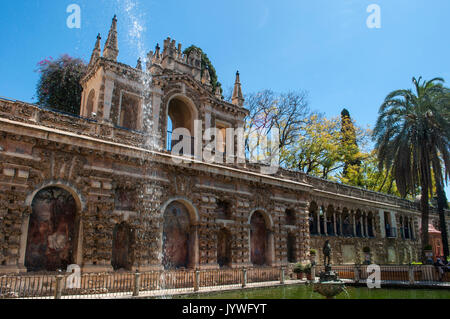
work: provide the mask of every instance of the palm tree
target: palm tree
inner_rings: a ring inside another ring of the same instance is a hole
[[[440,228],[442,239],[443,244],[444,260],[446,260],[449,255],[448,236],[447,229],[447,225],[445,219],[445,209],[449,209],[447,198],[444,189],[444,178],[447,183],[447,175],[443,176],[442,173],[442,161],[445,163],[445,158],[449,158],[448,153],[444,153],[442,157],[444,158],[443,160],[441,158],[436,152],[436,149],[432,154],[432,164],[434,177],[436,185],[437,205],[439,215],[440,223]],[[440,101],[437,105],[443,106],[445,109],[440,110],[440,114],[445,118],[444,123],[450,123],[450,89],[444,87],[444,95],[436,96]],[[450,134],[448,127],[447,128],[447,132],[446,137],[449,138]]]
[[[418,185],[421,190],[421,199],[420,204],[422,213],[421,228],[421,237],[422,249],[428,244],[429,194],[433,193],[432,170],[441,172],[444,167],[446,173],[440,174],[442,182],[444,175],[446,180],[450,177],[450,159],[449,146],[450,132],[448,94],[448,89],[443,86],[444,81],[441,77],[422,82],[421,76],[419,79],[413,78],[414,90],[396,90],[388,95],[379,110],[379,117],[373,134],[376,144],[380,169],[392,170],[400,194],[405,197],[410,193],[412,194]],[[422,250],[422,258],[425,262],[425,257]]]

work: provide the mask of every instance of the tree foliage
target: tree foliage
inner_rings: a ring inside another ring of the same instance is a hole
[[[450,178],[450,130],[448,89],[443,86],[443,79],[436,78],[429,81],[413,78],[414,90],[397,90],[389,94],[380,108],[377,122],[374,133],[380,169],[384,168],[388,171],[392,171],[400,194],[404,197],[409,193],[414,192],[415,187],[420,186],[421,192],[422,227],[422,247],[426,246],[428,242],[429,196],[433,191],[432,170],[436,173],[436,178],[441,180]]]
[[[359,164],[362,158],[368,157],[367,153],[362,153],[357,145],[357,141],[362,145],[367,146],[370,135],[369,131],[356,126],[354,122],[343,121],[338,118],[329,119],[319,114],[313,113],[309,118],[306,124],[302,129],[293,147],[283,155],[286,159],[286,167],[290,169],[294,169],[302,171],[312,176],[338,181],[357,186],[364,186],[360,183],[356,183],[357,179],[354,175],[354,171],[359,171]],[[347,173],[344,175],[344,167],[347,167]],[[348,173],[352,173],[351,178],[347,177]],[[358,163],[353,166],[347,163]]]
[[[260,139],[273,130],[277,129],[279,133],[277,142],[280,153],[281,164],[285,163],[285,156],[282,154],[288,154],[296,142],[301,132],[306,126],[308,122],[308,118],[311,113],[308,104],[307,96],[306,92],[292,92],[280,94],[268,90],[246,96],[246,107],[250,111],[245,121],[246,140],[245,143],[247,151],[251,151],[253,145],[259,145]]]
[[[352,121],[350,114],[348,110],[344,108],[341,114],[341,126],[342,138],[341,142],[345,144],[348,149],[346,156],[343,160],[344,162],[344,167],[342,175],[346,177],[351,169],[354,170],[358,170],[362,160],[358,157],[359,149],[357,140],[355,127]]]
[[[80,111],[82,89],[80,81],[87,69],[86,64],[80,59],[73,58],[67,55],[63,55],[56,60],[51,59],[46,59],[38,63],[38,71],[41,75],[37,85],[37,96],[39,105],[78,115]]]

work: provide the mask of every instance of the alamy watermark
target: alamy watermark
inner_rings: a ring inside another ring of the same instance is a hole
[[[81,27],[81,9],[79,5],[77,4],[71,4],[66,8],[66,13],[67,13],[71,14],[67,17],[66,23],[67,27],[71,29],[80,29]]]
[[[66,287],[69,289],[80,289],[81,287],[81,269],[78,265],[74,264],[68,266],[67,271],[67,272],[72,274],[68,276],[66,280]]]
[[[377,4],[372,4],[367,7],[367,13],[370,13],[366,21],[366,24],[369,29],[373,29],[375,28],[380,29],[381,27],[381,7]]]
[[[178,128],[173,131],[168,142],[174,162],[178,164],[184,161],[183,156],[187,155],[196,160],[208,163],[221,164],[244,164],[248,161],[250,163],[260,164],[260,172],[266,175],[270,175],[274,174],[278,171],[280,162],[279,139],[279,130],[275,128],[269,130],[263,129],[256,130],[250,133],[245,132],[244,128],[206,128],[202,134],[203,122],[200,120],[194,120],[194,136],[192,136],[191,131],[186,128]]]
[[[367,266],[367,275],[368,273],[366,284],[367,282],[367,286],[370,290],[375,288],[380,289],[381,287],[381,268],[380,266],[375,264],[370,264],[372,265]]]

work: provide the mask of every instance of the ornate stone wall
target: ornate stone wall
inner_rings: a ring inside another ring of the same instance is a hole
[[[173,163],[170,154],[155,153],[132,146],[125,133],[118,141],[102,136],[93,143],[91,133],[73,134],[68,130],[58,130],[60,123],[81,121],[24,104],[1,101],[4,110],[1,114],[0,157],[0,230],[0,272],[26,271],[25,262],[32,202],[39,190],[48,187],[59,187],[69,192],[76,200],[77,210],[74,233],[76,243],[73,253],[73,260],[83,266],[84,271],[97,271],[112,270],[113,240],[115,226],[125,222],[133,231],[134,240],[130,248],[133,252],[133,268],[158,269],[162,267],[162,238],[165,204],[177,201],[196,213],[197,219],[191,225],[195,237],[193,253],[197,255],[191,267],[218,268],[218,235],[224,229],[230,233],[231,267],[251,266],[250,215],[257,210],[266,213],[267,232],[271,235],[267,245],[269,265],[282,265],[288,263],[287,239],[289,234],[293,238],[292,253],[297,261],[309,260],[309,248],[319,250],[318,258],[321,263],[321,249],[325,240],[330,238],[333,249],[333,263],[345,263],[343,251],[345,247],[354,247],[354,262],[365,262],[364,247],[370,247],[372,260],[381,263],[389,263],[387,246],[395,251],[396,264],[416,260],[419,249],[418,237],[420,213],[395,198],[391,201],[378,201],[375,193],[370,200],[362,193],[360,198],[340,186],[333,192],[314,191],[318,186],[305,183],[305,178],[291,179],[291,172],[281,171],[278,176],[261,176],[249,165],[247,169],[223,167],[199,163]],[[338,213],[347,207],[349,211],[373,212],[375,238],[347,238],[330,234],[310,235],[310,207],[312,202],[318,207],[334,207],[333,212]],[[414,220],[415,239],[383,238],[380,211],[394,211],[398,225],[398,216],[407,216]],[[218,202],[229,202],[230,217],[218,213]],[[319,180],[318,184],[331,190],[336,185]],[[47,120],[31,124],[30,117],[38,116]],[[141,138],[139,133],[134,133],[135,143]],[[286,215],[288,210],[294,211],[294,217]],[[432,221],[438,217],[432,214]]]
[[[233,104],[222,100],[220,92],[212,92],[207,77],[201,76],[200,57],[197,51],[188,56],[182,55],[181,46],[167,38],[162,53],[159,47],[150,53],[146,71],[116,62],[117,56],[101,57],[98,42],[86,75],[82,81],[83,103],[87,103],[91,90],[95,91],[93,114],[82,104],[82,117],[70,116],[25,103],[0,99],[0,272],[25,272],[30,226],[35,228],[32,204],[40,190],[51,187],[70,193],[77,208],[70,232],[73,245],[71,260],[80,265],[85,272],[113,271],[113,264],[139,270],[162,269],[165,256],[188,268],[218,268],[222,262],[224,247],[221,243],[225,232],[229,242],[226,267],[253,267],[251,252],[259,242],[264,241],[263,251],[253,256],[253,260],[261,259],[260,264],[276,266],[288,265],[288,255],[292,261],[305,262],[309,260],[310,248],[318,250],[319,263],[324,240],[331,239],[334,263],[365,262],[363,247],[370,248],[372,260],[381,263],[393,262],[400,263],[415,260],[419,249],[419,223],[420,213],[416,204],[405,200],[336,183],[281,169],[274,175],[262,175],[259,165],[248,163],[213,164],[204,162],[202,158],[185,158],[182,162],[166,150],[169,102],[176,97],[192,110],[193,120],[202,120],[201,134],[218,123],[235,128],[241,127],[248,112],[242,106],[243,100],[239,74],[236,79]],[[167,221],[167,209],[171,204],[183,207],[189,214],[189,221],[170,236],[171,252],[164,251],[164,229],[174,228]],[[392,216],[392,228],[406,220],[411,221],[414,239],[386,234],[385,216]],[[127,119],[126,128],[121,127],[121,103],[131,99],[136,116]],[[256,211],[264,221],[263,234],[252,241],[252,218]],[[184,248],[189,261],[182,263],[177,251],[176,236],[183,238],[181,229],[188,238]],[[117,226],[129,230],[126,247],[117,244]],[[336,223],[344,214],[348,220],[347,234],[342,234],[342,225]],[[320,220],[327,221],[326,226],[311,232]],[[118,20],[114,20],[110,33],[114,34]],[[434,210],[430,219],[438,220]],[[128,255],[129,261],[125,263],[123,254]],[[109,47],[118,47],[117,43],[110,43]],[[130,123],[134,119],[139,123]]]

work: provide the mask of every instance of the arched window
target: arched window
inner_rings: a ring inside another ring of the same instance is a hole
[[[168,106],[167,133],[167,150],[172,151],[173,147],[183,141],[183,145],[187,145],[187,147],[183,147],[181,155],[185,154],[189,155],[193,154],[194,148],[194,129],[195,111],[186,100],[181,97],[176,97],[170,101]],[[183,133],[178,135],[176,134],[178,129],[184,129]]]
[[[89,94],[88,97],[86,105],[86,112],[85,116],[87,117],[91,117],[93,112],[94,112],[94,105],[95,95],[95,91],[96,90],[92,89]]]
[[[55,187],[48,187],[38,192],[32,202],[32,212],[29,223],[26,254],[25,259],[25,265],[28,271],[55,271],[59,269],[63,270],[67,269],[67,266],[74,263],[75,238],[75,221],[77,210],[76,202],[73,196],[67,191],[61,188]]]
[[[343,235],[347,237],[352,237],[353,235],[353,223],[352,223],[350,215],[347,209],[345,208],[344,207],[343,214]]]
[[[320,232],[321,234],[325,234],[326,221],[325,216],[325,211],[323,207],[321,206],[319,209],[319,222]]]
[[[356,237],[363,237],[363,220],[361,212],[358,210],[355,216],[356,228]]]
[[[310,204],[309,211],[309,222],[310,234],[313,235],[317,235],[318,233],[319,228],[317,216],[317,206],[314,201]]]
[[[374,237],[374,223],[373,218],[374,218],[372,213],[371,211],[368,215],[367,219],[368,223],[368,236],[370,237]]]
[[[326,219],[326,223],[327,235],[335,235],[334,224],[335,224],[334,219],[334,210],[333,206],[329,205],[327,209]]]

